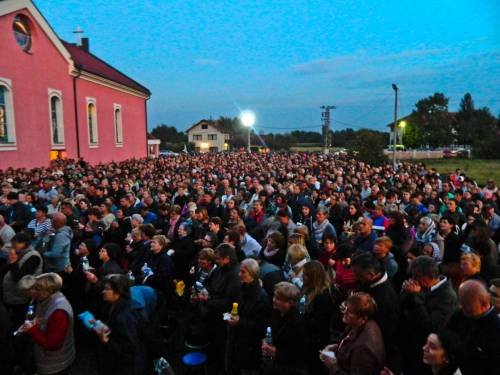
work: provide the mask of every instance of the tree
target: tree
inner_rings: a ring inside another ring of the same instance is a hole
[[[420,129],[420,137],[422,144],[429,145],[434,147],[441,146],[446,146],[455,142],[455,137],[453,134],[453,124],[454,120],[448,111],[448,107],[449,99],[442,93],[436,93],[431,96],[420,100],[415,105],[416,109],[412,113],[410,117],[410,122]]]
[[[475,109],[473,100],[471,94],[466,93],[462,99],[456,117],[457,121],[456,126],[458,144],[469,145],[473,145],[484,138],[488,138],[495,133],[497,119],[491,114],[490,110],[486,107]]]
[[[187,135],[183,132],[179,132],[175,127],[166,125],[164,124],[160,124],[154,128],[151,132],[152,135],[157,138],[161,140],[161,147],[167,147],[173,144],[182,144],[187,142]]]
[[[348,147],[351,151],[356,152],[359,159],[371,164],[381,164],[387,161],[387,157],[385,156],[383,151],[387,143],[387,135],[381,132],[365,129],[361,129],[354,134],[354,136],[348,144]]]

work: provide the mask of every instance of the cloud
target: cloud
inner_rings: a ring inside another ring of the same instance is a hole
[[[195,64],[205,66],[214,66],[219,64],[220,62],[219,60],[208,58],[199,58],[195,60]]]
[[[406,60],[434,56],[444,54],[450,51],[450,49],[444,48],[436,48],[432,49],[421,49],[405,50],[400,52],[382,55],[369,56],[366,51],[362,51],[347,55],[341,55],[326,59],[319,59],[292,66],[292,71],[299,75],[319,75],[340,73],[345,74],[341,71],[346,68],[355,68],[363,66],[379,64],[385,62],[398,62],[402,60]]]

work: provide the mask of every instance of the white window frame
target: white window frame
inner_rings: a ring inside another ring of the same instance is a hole
[[[203,140],[203,135],[201,134],[193,134],[192,137],[193,137],[193,141],[199,141]]]
[[[123,135],[123,117],[122,106],[119,104],[114,103],[113,106],[113,120],[115,139],[115,146],[118,147],[123,147],[124,142]],[[116,115],[116,111],[119,111],[119,120],[117,121]]]
[[[210,140],[216,141],[217,139],[217,134],[213,133],[209,133],[211,134],[208,134],[207,139]]]
[[[4,87],[7,90],[4,90],[5,102],[6,113],[7,123],[7,127],[8,143],[0,143],[0,151],[13,151],[17,150],[16,136],[15,129],[15,124],[13,92],[12,81],[9,79],[0,76],[0,85]]]
[[[98,129],[97,114],[97,103],[95,98],[86,97],[86,122],[87,128],[88,142],[89,148],[97,148],[99,145]],[[89,104],[93,104],[95,108],[95,116],[93,117],[93,121],[92,123],[95,142],[92,142],[92,140],[90,136],[89,115]]]
[[[62,92],[59,90],[49,88],[48,91],[49,120],[49,126],[50,130],[51,140],[52,149],[65,149],[64,122],[63,111],[63,107]],[[53,136],[54,136],[52,128],[52,111],[51,102],[53,97],[58,98],[59,102],[59,106],[56,108],[58,123],[57,122],[58,128],[58,132],[60,143],[54,143]]]

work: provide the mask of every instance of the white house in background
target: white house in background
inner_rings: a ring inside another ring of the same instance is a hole
[[[223,132],[220,126],[216,121],[208,120],[201,120],[186,130],[188,137],[188,142],[193,143],[196,151],[199,152],[220,152],[229,150],[229,146],[230,134]]]

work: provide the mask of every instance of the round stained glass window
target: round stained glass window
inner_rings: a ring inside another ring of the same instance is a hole
[[[22,15],[17,15],[14,20],[13,27],[14,36],[19,46],[25,51],[30,51],[32,43],[32,38],[31,31],[29,25],[29,20],[26,16]]]

